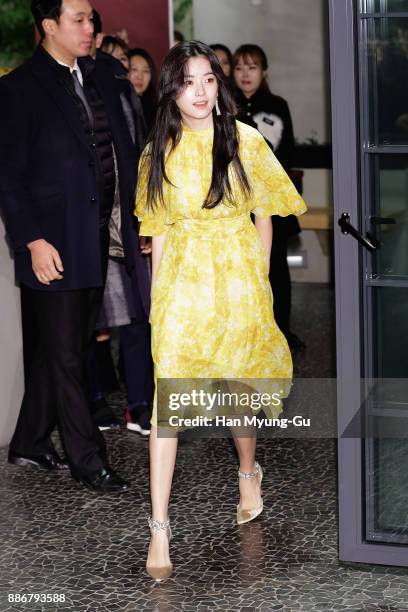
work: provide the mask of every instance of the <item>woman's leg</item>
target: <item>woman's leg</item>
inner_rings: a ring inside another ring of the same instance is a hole
[[[177,451],[178,440],[177,436],[171,437],[158,437],[158,428],[152,425],[149,444],[150,458],[150,488],[151,492],[152,518],[158,521],[163,522],[168,519],[168,508],[175,463]],[[168,565],[170,561],[169,556],[168,536],[166,531],[162,530],[152,532],[148,563],[157,567]]]
[[[256,437],[256,427],[230,427],[239,459],[239,467],[240,471],[248,473],[255,471],[255,459],[257,438]],[[251,509],[259,507],[261,500],[260,487],[258,478],[239,478],[240,504],[243,509]]]

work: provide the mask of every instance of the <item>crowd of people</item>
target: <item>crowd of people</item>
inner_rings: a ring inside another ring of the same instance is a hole
[[[130,48],[120,36],[104,34],[101,16],[84,0],[32,0],[32,12],[42,41],[30,61],[0,80],[1,161],[0,200],[25,306],[35,333],[27,363],[25,395],[9,451],[10,464],[54,470],[69,469],[76,480],[94,491],[124,492],[130,485],[110,467],[102,430],[120,426],[105,396],[117,386],[116,369],[120,372],[127,393],[126,428],[150,438],[152,496],[151,541],[147,570],[158,581],[171,574],[168,547],[170,530],[167,509],[178,441],[158,436],[157,396],[154,381],[160,378],[291,378],[292,364],[288,347],[301,348],[303,343],[290,331],[290,280],[287,258],[288,238],[300,231],[296,217],[306,209],[288,176],[293,164],[294,140],[291,117],[286,100],[272,93],[267,81],[268,60],[263,50],[255,44],[242,45],[233,53],[223,44],[205,45],[196,41],[178,42],[165,59],[159,75],[151,54],[143,48]],[[263,510],[259,491],[263,470],[255,460],[256,438],[234,437],[240,462],[240,501],[236,517],[239,524],[252,520]],[[111,345],[112,330],[117,330],[120,346],[120,362],[113,365]],[[51,434],[57,424],[66,458],[60,458],[52,443]],[[203,251],[202,232],[214,247]],[[205,301],[215,286],[223,295]],[[239,287],[245,274],[245,296]],[[209,265],[203,275],[202,261]]]

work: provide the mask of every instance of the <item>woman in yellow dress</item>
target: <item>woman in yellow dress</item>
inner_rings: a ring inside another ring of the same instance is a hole
[[[258,131],[235,120],[235,108],[224,76],[216,55],[208,46],[195,40],[174,46],[164,61],[160,76],[158,114],[149,143],[141,159],[135,213],[141,222],[140,236],[152,236],[152,305],[151,309],[152,347],[156,382],[164,379],[292,379],[292,362],[288,346],[273,317],[273,300],[268,276],[272,236],[271,215],[302,214],[307,208],[262,136]],[[150,472],[152,515],[149,519],[151,538],[146,566],[149,574],[157,581],[166,579],[173,571],[168,549],[171,535],[168,506],[177,448],[177,436],[158,435],[163,416],[155,395],[150,441]],[[237,507],[237,523],[241,524],[254,519],[263,509],[261,493],[262,467],[255,461],[256,437],[252,433],[247,437],[233,436],[239,459],[239,503]],[[251,213],[255,214],[255,225],[251,220]]]

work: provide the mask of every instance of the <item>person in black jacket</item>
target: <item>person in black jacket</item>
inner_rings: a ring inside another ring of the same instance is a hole
[[[290,112],[286,100],[270,91],[266,78],[268,63],[265,52],[257,45],[247,44],[239,47],[235,52],[233,58],[233,74],[237,90],[236,99],[238,106],[238,119],[258,129],[267,141],[285,170],[290,174],[294,151],[294,134]],[[301,231],[296,216],[290,215],[286,218],[273,216],[273,240],[270,270],[270,280],[274,297],[274,311],[276,322],[286,337],[291,348],[303,349],[305,345],[290,329],[291,291],[291,284],[289,268],[287,260],[288,239]]]
[[[110,468],[104,439],[91,418],[86,385],[86,358],[101,300],[106,271],[109,236],[108,227],[112,209],[117,176],[120,182],[121,210],[129,210],[134,197],[136,156],[119,100],[92,59],[86,57],[92,48],[93,12],[88,0],[32,0],[32,12],[42,39],[32,58],[22,66],[0,81],[0,203],[15,261],[16,276],[24,291],[28,293],[38,328],[39,342],[30,366],[18,422],[9,450],[9,461],[16,465],[50,469],[62,469],[67,467],[54,450],[50,435],[57,424],[73,478],[95,491],[122,492],[129,485]]]

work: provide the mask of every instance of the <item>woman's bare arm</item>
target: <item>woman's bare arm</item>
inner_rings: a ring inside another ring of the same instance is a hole
[[[255,217],[255,226],[260,236],[265,252],[267,270],[269,275],[270,260],[272,245],[272,238],[273,234],[272,225],[272,218],[270,217],[265,218]]]
[[[157,276],[157,274],[161,259],[164,245],[166,238],[167,234],[165,233],[160,235],[152,237],[152,278],[151,289],[153,289]]]

